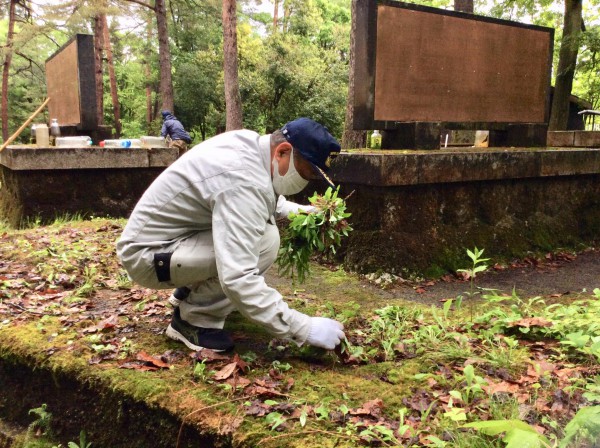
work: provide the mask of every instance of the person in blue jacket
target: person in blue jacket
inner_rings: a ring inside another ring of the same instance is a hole
[[[181,122],[168,110],[165,110],[161,112],[163,119],[163,123],[161,131],[161,136],[170,138],[169,147],[176,147],[179,151],[179,156],[183,155],[188,149],[188,144],[190,144],[192,140],[188,132],[184,128]]]

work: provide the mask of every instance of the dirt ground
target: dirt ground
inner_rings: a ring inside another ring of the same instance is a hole
[[[574,295],[585,291],[591,292],[596,288],[600,288],[600,249],[589,249],[577,254],[567,253],[549,254],[541,259],[530,258],[513,262],[507,265],[490,265],[486,272],[478,274],[475,280],[475,285],[484,288],[495,289],[502,293],[511,294],[514,287],[518,296],[523,298],[536,296],[551,297]],[[448,276],[434,281],[423,281],[416,284],[409,282],[395,286],[389,291],[393,296],[421,302],[432,302],[449,298],[453,298],[469,290],[470,282],[453,276]]]
[[[507,264],[494,264],[492,259],[486,271],[478,274],[474,283],[476,288],[493,289],[500,293],[511,295],[513,288],[520,298],[576,296],[584,291],[590,293],[596,288],[600,288],[600,249],[588,249],[580,253],[564,252],[548,254],[540,258],[529,258],[513,261]],[[392,302],[398,298],[426,304],[434,304],[449,298],[455,298],[460,295],[466,296],[470,289],[470,281],[457,274],[447,275],[439,279],[411,280],[399,279],[383,288],[362,276],[362,284],[372,296],[379,297],[384,302]],[[266,274],[268,284],[276,288],[285,287],[290,282],[277,276],[275,267]],[[313,290],[317,295],[320,286],[318,281],[319,275],[314,275],[302,286],[308,290]],[[341,286],[342,292],[345,286]]]

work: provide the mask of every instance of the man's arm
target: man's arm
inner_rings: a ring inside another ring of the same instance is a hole
[[[289,307],[278,291],[266,285],[264,278],[259,272],[258,265],[260,241],[264,234],[269,216],[268,196],[256,186],[246,185],[222,192],[215,199],[213,210],[213,238],[219,278],[224,292],[241,314],[251,320],[264,326],[268,331],[276,336],[292,340],[301,346],[307,339],[310,332],[310,317]]]
[[[290,308],[277,291],[267,286],[258,268],[260,245],[269,217],[269,198],[259,189],[253,186],[244,186],[221,193],[216,199],[213,209],[213,237],[217,267],[222,288],[226,295],[243,315],[253,321],[260,324],[276,336],[291,340],[300,346],[305,343],[327,349],[333,349],[345,339],[342,324],[332,319],[320,317],[311,317]]]

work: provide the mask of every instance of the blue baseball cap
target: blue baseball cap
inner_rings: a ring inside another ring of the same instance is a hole
[[[286,123],[281,130],[288,142],[299,152],[302,157],[313,165],[318,173],[335,189],[335,185],[332,181],[326,174],[330,167],[331,161],[340,154],[341,147],[337,140],[330,134],[327,128],[311,119],[303,117]]]

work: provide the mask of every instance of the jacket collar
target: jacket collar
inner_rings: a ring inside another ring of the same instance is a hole
[[[266,134],[268,135],[263,135],[259,137],[259,141],[260,155],[264,166],[270,177],[271,173],[271,163],[270,144],[270,140],[271,134]]]

